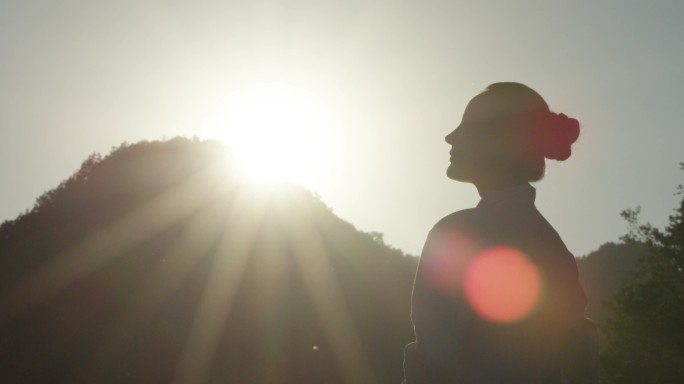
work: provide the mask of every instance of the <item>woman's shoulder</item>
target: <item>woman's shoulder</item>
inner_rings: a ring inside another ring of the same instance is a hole
[[[467,225],[471,224],[479,215],[479,211],[475,208],[469,208],[454,212],[445,216],[441,219],[434,225],[434,229],[441,229],[456,226]]]
[[[468,208],[470,209],[465,209],[454,212],[440,219],[433,227],[430,234],[436,235],[439,234],[459,232],[464,233],[469,233],[480,232],[482,229],[482,218],[481,212],[475,208]]]
[[[538,210],[532,205],[525,206],[520,209],[508,210],[503,209],[495,210],[479,207],[466,209],[454,212],[440,219],[434,226],[431,232],[433,237],[447,233],[459,233],[472,235],[483,240],[522,243],[529,245],[535,244],[550,249],[554,249],[554,253],[569,253],[561,237],[556,230]]]

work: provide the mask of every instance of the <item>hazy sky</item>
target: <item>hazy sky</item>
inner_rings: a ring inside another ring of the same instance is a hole
[[[473,186],[449,181],[445,176],[449,148],[442,138],[457,125],[468,100],[495,81],[520,81],[537,90],[554,110],[579,119],[583,131],[569,161],[549,164],[546,178],[537,184],[538,207],[577,256],[624,235],[627,225],[618,215],[624,209],[642,205],[644,219],[662,227],[680,197],[673,195],[684,174],[677,165],[684,160],[684,44],[683,1],[324,1],[288,1],[0,0],[0,205],[0,222],[31,208],[36,198],[72,174],[93,151],[104,154],[121,143],[193,135],[273,149],[284,159],[295,153],[306,177],[301,179],[341,216],[363,230],[384,232],[387,243],[417,255],[429,230],[436,221],[450,212],[475,205],[479,199]],[[262,96],[271,102],[251,105],[253,113],[238,118],[243,99],[259,99],[262,89],[278,90]],[[247,124],[251,115],[269,127]]]

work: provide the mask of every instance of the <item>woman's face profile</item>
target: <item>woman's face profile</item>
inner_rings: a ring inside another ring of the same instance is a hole
[[[445,137],[446,142],[451,145],[450,156],[450,164],[447,170],[447,176],[454,180],[466,182],[474,182],[482,176],[491,172],[502,165],[502,161],[508,157],[510,137],[505,133],[513,131],[504,129],[510,122],[502,117],[507,115],[503,109],[504,105],[496,102],[494,95],[487,91],[473,98],[466,107],[461,122],[457,128]]]

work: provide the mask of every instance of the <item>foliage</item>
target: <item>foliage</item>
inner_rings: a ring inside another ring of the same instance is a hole
[[[630,225],[630,230],[624,240],[634,243],[639,242],[646,244],[650,251],[641,259],[638,272],[633,274],[613,300],[610,305],[614,315],[604,328],[608,344],[602,355],[603,377],[606,383],[624,384],[637,383],[641,384],[648,383],[668,384],[680,383],[684,375],[684,199],[670,217],[669,224],[664,230],[660,230],[649,224],[641,224],[638,219],[639,209],[624,211],[623,216]]]

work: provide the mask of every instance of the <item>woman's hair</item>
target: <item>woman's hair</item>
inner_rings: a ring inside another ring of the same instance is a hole
[[[577,139],[579,135],[579,122],[575,119],[559,113],[552,112],[545,101],[537,92],[525,85],[513,82],[502,82],[492,84],[486,88],[488,96],[495,97],[498,103],[505,104],[504,109],[508,111],[511,124],[516,131],[517,141],[522,144],[523,161],[515,165],[517,172],[528,181],[537,181],[543,177],[545,168],[544,158],[562,161],[570,157],[571,153],[571,146]]]

